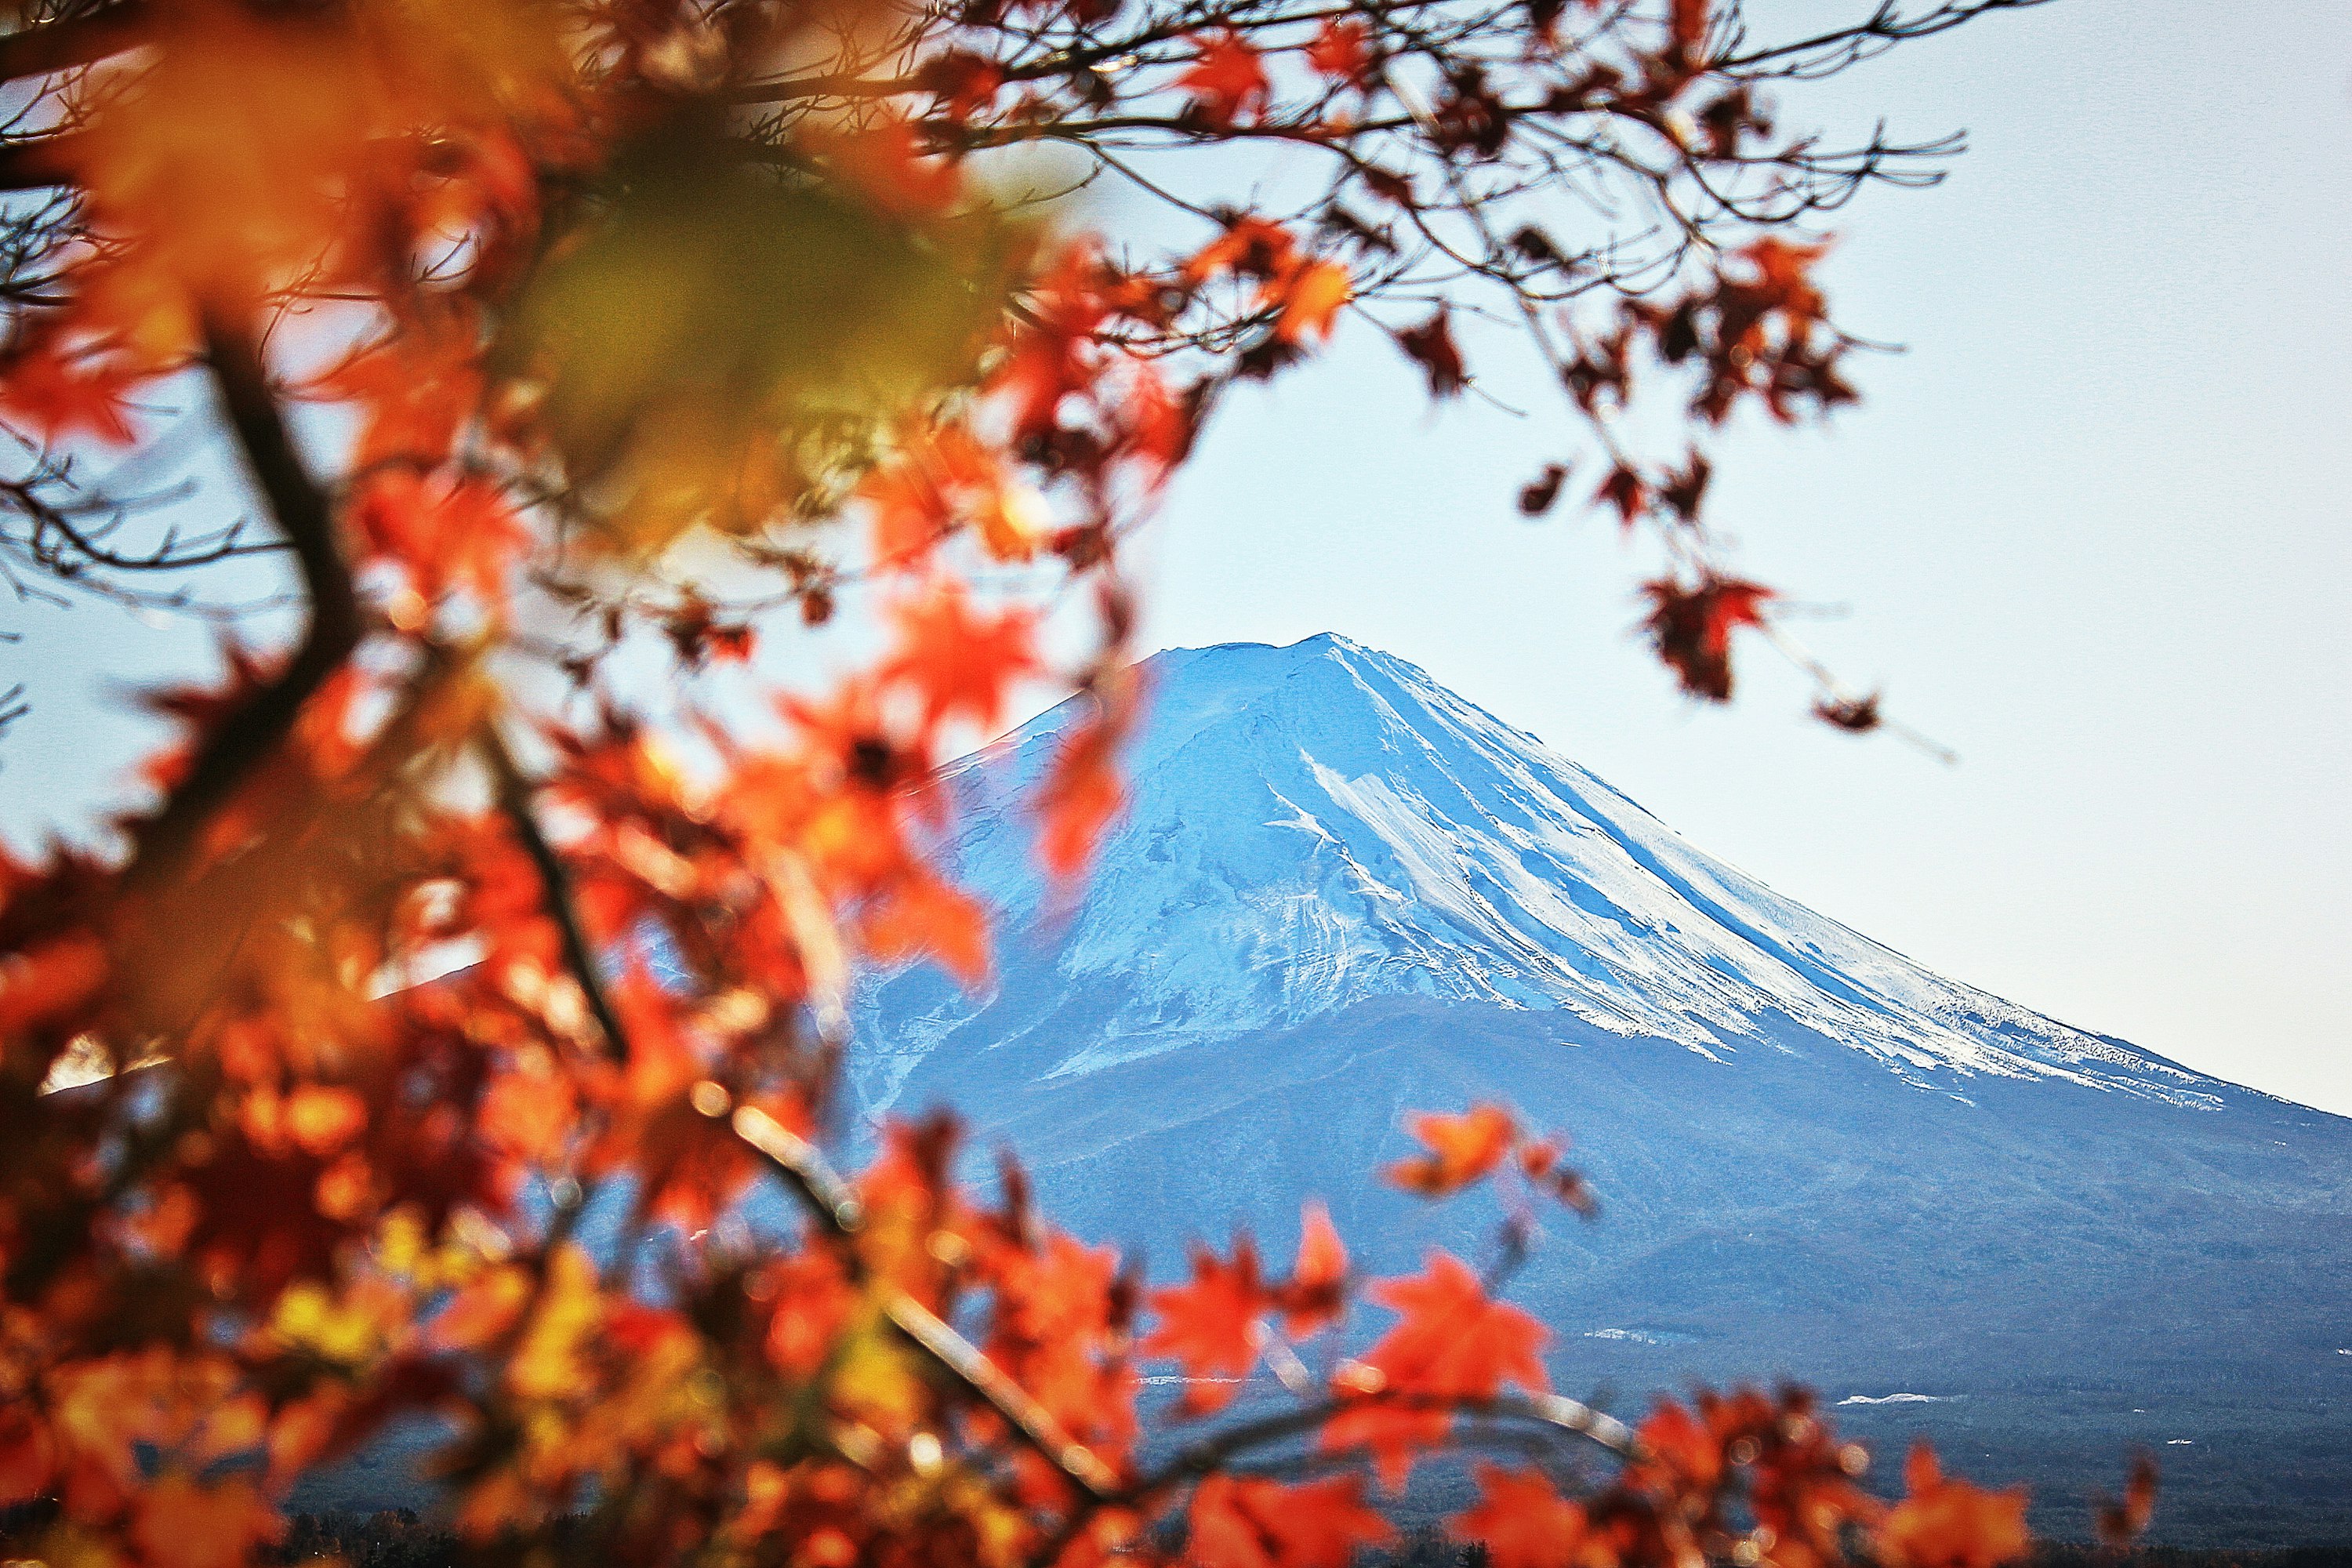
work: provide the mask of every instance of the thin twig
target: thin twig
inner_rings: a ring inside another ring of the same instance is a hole
[[[546,911],[557,927],[566,966],[578,984],[614,1062],[625,1065],[631,1055],[628,1037],[612,1004],[599,967],[588,943],[572,891],[571,877],[540,824],[530,800],[530,787],[494,723],[484,722],[482,746],[495,776],[500,808],[529,855],[541,880]]]

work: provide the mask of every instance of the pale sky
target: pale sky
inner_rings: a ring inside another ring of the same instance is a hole
[[[1845,326],[1909,350],[1857,367],[1865,402],[1822,431],[1739,430],[1723,448],[1711,507],[1753,575],[1846,614],[1797,629],[1859,686],[1885,685],[1892,710],[1962,753],[1951,768],[1890,740],[1854,741],[1804,720],[1801,683],[1759,648],[1732,710],[1695,710],[1629,636],[1640,558],[1594,515],[1519,521],[1511,498],[1569,434],[1536,385],[1487,362],[1496,392],[1540,413],[1517,419],[1471,399],[1432,414],[1412,370],[1377,333],[1346,326],[1325,362],[1230,402],[1142,549],[1150,646],[1287,640],[1328,629],[1399,655],[1607,778],[1697,844],[1794,898],[1959,980],[2212,1073],[2352,1114],[2352,1006],[2345,1000],[2352,846],[2342,803],[2352,758],[2352,650],[2342,627],[2352,583],[2338,466],[2351,447],[2352,10],[2338,0],[2279,0],[2223,9],[2180,0],[2059,0],[2037,11],[1993,17],[1782,98],[1783,121],[1864,131],[1880,111],[1912,137],[1966,128],[1972,145],[1941,189],[1876,194],[1843,216],[1825,279]],[[30,676],[39,707],[0,743],[0,830],[17,841],[76,817],[141,743],[105,704],[121,688],[203,647],[190,631],[142,631],[108,614],[0,611],[26,641],[0,648],[0,687]],[[1861,15],[1873,0],[1750,1],[1753,18]]]

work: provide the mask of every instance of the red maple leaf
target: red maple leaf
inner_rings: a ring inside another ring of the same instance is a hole
[[[1518,507],[1524,517],[1538,518],[1549,511],[1555,503],[1569,469],[1566,464],[1553,462],[1547,465],[1538,476],[1522,488],[1518,496]]]
[[[1228,28],[1216,35],[1196,40],[1198,51],[1194,63],[1179,79],[1176,86],[1193,94],[1193,108],[1213,126],[1230,127],[1241,113],[1264,107],[1271,88],[1258,52],[1236,31]]]
[[[920,85],[939,97],[941,109],[951,121],[961,124],[992,103],[1004,83],[1003,68],[999,61],[968,52],[951,49],[927,61],[916,73]]]
[[[1258,1261],[1249,1240],[1237,1240],[1232,1263],[1225,1263],[1205,1247],[1192,1252],[1192,1283],[1152,1291],[1150,1304],[1163,1321],[1139,1346],[1144,1354],[1171,1356],[1183,1364],[1187,1376],[1197,1380],[1188,1386],[1181,1404],[1188,1415],[1211,1415],[1230,1402],[1257,1357],[1256,1321],[1274,1303],[1261,1282]]]
[[[45,1425],[25,1405],[14,1404],[0,1412],[0,1508],[37,1499],[47,1489],[55,1474],[53,1446]]]
[[[147,377],[128,369],[98,362],[89,355],[63,352],[53,335],[42,334],[22,347],[0,367],[0,416],[18,423],[47,443],[87,433],[110,445],[129,445],[137,435],[126,416],[126,398],[131,390]]]
[[[1188,1560],[1201,1568],[1347,1568],[1361,1547],[1384,1544],[1395,1539],[1388,1521],[1361,1503],[1361,1477],[1345,1476],[1292,1485],[1264,1479],[1215,1475],[1202,1480],[1192,1498]]]
[[[2112,1501],[2102,1499],[2096,1511],[2096,1531],[2101,1546],[2113,1550],[2127,1549],[2146,1531],[2152,1517],[2158,1487],[2158,1471],[2152,1456],[2144,1450],[2134,1456],[2124,1496]]]
[[[1432,396],[1443,398],[1456,395],[1467,384],[1465,364],[1451,332],[1448,310],[1442,305],[1431,318],[1417,327],[1400,330],[1394,334],[1399,346],[1425,370]]]
[[[1647,508],[1649,496],[1648,487],[1639,471],[1629,465],[1620,463],[1607,475],[1594,495],[1594,503],[1612,505],[1619,510],[1622,527],[1630,530]]]
[[[1673,0],[1670,22],[1671,37],[1674,45],[1685,48],[1694,48],[1703,41],[1709,23],[1710,0]]]
[[[1360,88],[1369,86],[1370,58],[1368,47],[1369,31],[1364,22],[1358,18],[1336,16],[1327,19],[1307,49],[1307,59],[1314,68],[1327,76]]]
[[[1537,1469],[1519,1469],[1482,1462],[1475,1469],[1482,1500],[1447,1521],[1446,1530],[1457,1542],[1484,1544],[1490,1568],[1566,1568],[1577,1560],[1586,1530],[1586,1511],[1580,1504],[1560,1498],[1548,1476]]]
[[[1349,1265],[1348,1254],[1321,1200],[1311,1200],[1304,1206],[1298,1254],[1290,1281],[1277,1294],[1288,1333],[1301,1340],[1339,1319],[1344,1309],[1344,1294]]]
[[[1729,654],[1731,633],[1741,626],[1762,626],[1761,607],[1774,596],[1773,591],[1753,582],[1707,575],[1690,587],[1665,577],[1643,584],[1654,606],[1643,623],[1662,660],[1675,670],[1683,690],[1715,702],[1729,700],[1733,680]]]
[[[1401,1489],[1418,1452],[1444,1440],[1451,1427],[1454,1402],[1492,1399],[1507,1381],[1533,1392],[1549,1384],[1538,1352],[1548,1334],[1540,1323],[1518,1308],[1489,1299],[1476,1275],[1450,1254],[1433,1249],[1423,1275],[1382,1281],[1370,1291],[1373,1300],[1403,1315],[1346,1379],[1367,1397],[1346,1407],[1325,1425],[1321,1440],[1325,1449],[1370,1449],[1389,1489]]]
[[[1877,729],[1882,722],[1881,700],[1877,693],[1850,698],[1825,696],[1816,701],[1812,710],[1815,717],[1834,727],[1854,733],[1866,733]]]
[[[1711,464],[1704,456],[1695,450],[1690,453],[1685,468],[1666,472],[1659,493],[1661,497],[1685,522],[1696,522],[1711,479]]]

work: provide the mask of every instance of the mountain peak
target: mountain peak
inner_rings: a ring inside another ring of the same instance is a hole
[[[1139,666],[1151,693],[1155,730],[1186,727],[1186,716],[1196,713],[1205,719],[1229,714],[1297,681],[1360,681],[1367,673],[1436,688],[1423,671],[1391,656],[1373,650],[1335,633],[1324,631],[1286,645],[1239,642],[1167,649],[1144,659]],[[1333,686],[1327,695],[1335,696],[1346,687]]]

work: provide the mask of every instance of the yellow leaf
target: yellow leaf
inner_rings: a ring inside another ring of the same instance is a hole
[[[1352,280],[1346,268],[1337,262],[1326,260],[1311,264],[1287,279],[1280,289],[1284,308],[1276,327],[1277,336],[1286,342],[1296,342],[1309,335],[1327,340],[1332,331],[1337,312],[1353,298]]]
[[[580,1360],[581,1347],[603,1317],[603,1302],[594,1262],[583,1247],[568,1243],[550,1256],[536,1312],[508,1372],[508,1386],[522,1398],[552,1399],[581,1391],[584,1370]]]

